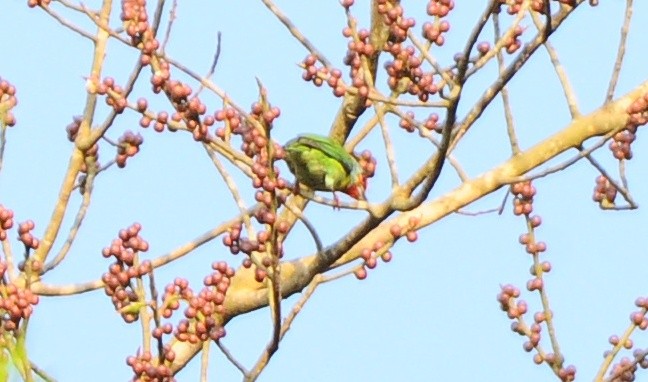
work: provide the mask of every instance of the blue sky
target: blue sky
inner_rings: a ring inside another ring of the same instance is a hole
[[[523,339],[509,331],[509,321],[494,300],[501,284],[512,283],[524,288],[531,260],[516,240],[525,229],[524,219],[512,216],[510,203],[504,215],[451,216],[421,231],[417,243],[398,242],[391,264],[380,264],[363,282],[350,277],[322,286],[299,315],[260,381],[455,380],[552,380],[547,366],[536,366],[522,348]],[[646,211],[642,208],[636,211],[603,212],[590,199],[597,171],[584,161],[535,183],[538,193],[533,207],[545,222],[536,233],[549,245],[544,257],[554,265],[545,280],[566,362],[577,366],[579,380],[592,380],[608,347],[607,337],[624,332],[636,297],[647,294],[644,271]],[[82,110],[85,96],[84,77],[89,71],[91,45],[38,10],[26,8],[26,1],[9,0],[1,5],[0,74],[18,88],[17,126],[10,129],[0,184],[0,203],[15,210],[16,221],[35,220],[37,236],[41,234],[51,213],[72,147],[64,128]],[[90,211],[68,259],[45,277],[48,283],[65,284],[98,279],[109,264],[100,254],[121,229],[138,220],[151,247],[147,257],[156,258],[234,215],[236,207],[204,150],[185,134],[160,133],[139,129],[135,113],[126,113],[110,133],[114,139],[130,128],[145,136],[141,151],[123,170],[112,169],[98,178]],[[326,133],[340,102],[325,89],[303,82],[298,64],[307,53],[259,1],[238,2],[181,2],[168,54],[203,74],[211,64],[217,31],[222,31],[222,54],[213,80],[241,105],[248,106],[257,99],[256,76],[268,89],[270,101],[283,110],[273,133],[280,143],[302,132]],[[129,379],[132,374],[123,361],[140,347],[140,326],[124,324],[102,291],[70,297],[42,298],[30,323],[29,350],[33,361],[61,381],[109,381]],[[604,97],[615,56],[625,1],[608,1],[595,8],[583,5],[552,39],[576,92],[583,114],[598,109]],[[559,84],[545,52],[541,50],[511,83],[512,105],[523,150],[567,125],[569,116]],[[338,2],[281,2],[277,4],[330,60],[339,68],[347,46],[341,34],[346,19]],[[502,108],[498,99],[454,152],[472,178],[509,158]],[[224,343],[249,368],[257,358],[271,335],[269,311],[264,309],[231,320]],[[217,240],[155,273],[162,286],[178,275],[186,277],[197,290],[212,261],[227,260],[232,266],[240,264]],[[645,80],[646,2],[636,2],[626,58],[618,89],[619,96]],[[327,244],[333,242],[365,215],[311,204],[305,212]],[[469,9],[466,2],[449,15],[451,27],[446,46],[436,53],[446,63],[462,45],[481,9]],[[631,191],[641,207],[648,198],[648,184],[645,180],[646,144],[641,137],[633,144],[634,158],[626,165]],[[402,179],[429,153],[414,134],[393,131]],[[106,61],[105,73],[123,84],[137,56],[113,40]],[[378,135],[374,134],[359,147],[374,150],[380,173],[370,182],[369,199],[383,200],[389,181]],[[314,252],[306,230],[299,227],[285,245],[289,259]],[[211,351],[210,376],[227,381],[241,378],[215,347]],[[466,91],[461,110],[465,112],[496,75],[492,66],[479,75]],[[474,203],[470,212],[498,206],[506,192],[502,189]],[[460,184],[448,167],[431,197],[443,194]],[[195,360],[177,376],[180,381],[197,380],[200,363]],[[616,165],[606,148],[595,155],[613,174]],[[423,2],[403,1],[406,11],[413,16],[424,12]],[[360,1],[354,12],[362,25],[367,26],[366,1]],[[204,92],[202,97],[212,111],[220,107],[222,102]],[[523,292],[532,312],[540,306],[536,295]],[[170,110],[161,96],[151,99],[152,108]],[[148,96],[148,80],[143,79],[134,94]],[[115,153],[107,147],[100,150],[100,161],[106,162]],[[645,347],[646,335],[638,332],[635,343]],[[573,152],[556,159],[555,163],[573,156]],[[84,18],[72,18],[88,28]],[[286,310],[297,300],[287,299]]]

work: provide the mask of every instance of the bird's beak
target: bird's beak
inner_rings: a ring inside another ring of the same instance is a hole
[[[366,199],[364,192],[364,187],[356,185],[351,185],[346,191],[345,189],[345,193],[357,200],[360,200],[365,201]]]

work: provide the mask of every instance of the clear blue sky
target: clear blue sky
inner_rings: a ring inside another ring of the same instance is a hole
[[[419,232],[417,243],[398,242],[392,263],[379,265],[362,283],[351,276],[320,288],[298,317],[260,381],[396,381],[454,380],[542,381],[554,378],[546,366],[536,366],[522,348],[523,339],[509,331],[509,322],[495,300],[500,284],[513,283],[524,288],[531,262],[516,238],[526,229],[522,218],[512,216],[510,204],[504,214],[473,217],[453,215]],[[537,234],[549,247],[545,255],[554,269],[545,279],[566,364],[576,364],[580,381],[593,379],[610,335],[625,331],[635,298],[645,294],[646,208],[630,212],[602,212],[590,199],[597,171],[583,161],[566,170],[536,182],[538,193],[534,206],[544,221]],[[0,178],[0,203],[14,210],[17,222],[33,218],[39,237],[52,211],[72,147],[64,128],[83,109],[85,92],[83,76],[88,73],[92,46],[38,10],[27,8],[26,1],[10,0],[0,5],[0,75],[18,87],[17,126],[9,130],[4,166]],[[46,276],[46,282],[64,284],[98,279],[109,264],[100,254],[120,229],[138,220],[143,226],[142,235],[150,242],[150,258],[164,254],[232,216],[236,208],[210,160],[188,135],[139,130],[136,115],[127,112],[110,133],[114,139],[130,128],[146,138],[140,152],[123,170],[113,169],[99,177],[90,211],[66,263]],[[273,134],[281,143],[302,132],[326,133],[339,103],[326,88],[318,89],[303,81],[297,64],[307,53],[260,2],[181,2],[168,53],[203,74],[210,68],[217,30],[223,33],[222,52],[214,81],[245,107],[257,99],[255,75],[267,86],[271,102],[283,110]],[[140,347],[140,325],[125,325],[101,290],[79,296],[42,299],[30,324],[29,349],[32,360],[60,381],[124,381],[132,375],[124,360]],[[582,6],[553,39],[575,90],[583,114],[596,109],[603,101],[616,50],[625,1],[602,1],[598,8]],[[512,103],[523,149],[564,127],[570,121],[564,98],[546,54],[540,51],[511,83]],[[341,34],[346,19],[337,1],[307,2],[282,1],[278,4],[333,63],[339,67],[347,46]],[[509,157],[500,101],[490,108],[455,153],[472,178]],[[266,309],[238,317],[228,324],[225,345],[249,368],[255,361],[271,335],[270,316]],[[648,4],[637,1],[618,95],[645,81]],[[211,261],[224,260],[237,266],[242,258],[231,256],[218,240],[155,273],[162,286],[178,275],[188,278],[197,291]],[[306,211],[327,244],[333,242],[364,215],[310,205]],[[460,2],[449,18],[452,27],[447,46],[437,52],[445,63],[460,47],[481,9],[468,9],[468,2]],[[632,192],[640,206],[648,204],[648,183],[645,179],[647,145],[640,135],[627,169]],[[403,178],[429,153],[410,149],[424,146],[404,131],[393,131]],[[123,83],[137,57],[113,40],[104,73]],[[213,347],[210,374],[214,380],[240,380],[239,372]],[[310,239],[302,228],[286,243],[289,258],[313,253]],[[490,68],[469,87],[462,106],[464,111],[495,75]],[[382,200],[390,183],[384,171],[371,181],[369,199]],[[503,189],[469,206],[472,212],[498,206],[506,193]],[[459,184],[449,167],[432,195],[438,196]],[[381,171],[388,169],[376,134],[360,147],[374,149]],[[177,376],[180,381],[198,380],[199,362],[195,361]],[[407,12],[414,16],[424,11],[423,2],[403,1]],[[606,148],[595,155],[613,173],[615,164]],[[367,27],[366,1],[357,1],[359,21]],[[532,313],[540,306],[536,295],[524,292]],[[203,92],[210,111],[220,107],[220,100]],[[151,100],[152,108],[170,110],[161,96]],[[115,154],[108,146],[99,153],[103,164]],[[148,95],[148,82],[144,77],[135,93]],[[645,345],[646,336],[640,332],[635,344]],[[88,28],[87,20],[75,18]]]

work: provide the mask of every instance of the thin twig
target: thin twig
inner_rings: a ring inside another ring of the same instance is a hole
[[[546,41],[547,35],[538,33],[528,44],[523,46],[522,50],[517,56],[515,60],[507,67],[505,72],[501,75],[486,90],[460,123],[455,127],[456,131],[453,134],[453,142],[450,147],[449,152],[453,151],[460,139],[482,114],[501,90],[528,61],[542,43]],[[551,29],[552,33],[563,23],[575,8],[570,8],[565,10],[553,18],[553,23]],[[474,66],[471,70],[475,70]]]
[[[300,313],[304,306],[311,297],[317,288],[321,283],[326,282],[325,276],[319,274],[314,276],[303,294],[293,307],[290,313],[285,318],[281,328],[281,340],[290,329],[292,323],[298,314]]]
[[[9,281],[12,282],[17,278],[16,269],[14,263],[14,258],[10,241],[5,239],[1,241],[2,245],[2,249],[4,254],[4,260],[7,265],[7,272],[9,277]]]
[[[566,161],[546,169],[536,174],[520,176],[510,179],[509,183],[514,183],[538,179],[563,170],[569,167],[581,159],[586,158],[610,183],[612,187],[616,188],[619,192],[629,204],[629,208],[632,209],[636,208],[637,206],[625,185],[617,183],[608,173],[590,154],[601,147],[613,136],[618,132],[618,129],[607,134],[592,146],[586,149],[579,147],[579,154]]]
[[[97,170],[96,171],[95,177],[99,174],[107,170],[111,167],[116,163],[115,159],[112,159],[102,166]],[[76,190],[83,186],[85,183],[86,178],[80,176],[78,182],[74,185],[73,189]]]
[[[569,79],[563,66],[560,62],[556,49],[553,46],[550,41],[546,40],[543,44],[549,56],[551,61],[562,87],[568,106],[572,118],[576,118],[581,115],[579,110],[575,91],[571,85]],[[539,32],[543,30],[539,17],[535,12],[531,12],[533,20]]]
[[[156,328],[162,328],[161,319],[161,313],[159,307],[159,295],[156,284],[154,274],[154,270],[152,267],[148,274],[149,278],[149,290],[151,297],[150,305],[152,309],[153,314],[153,318]],[[163,363],[165,358],[164,349],[164,345],[162,336],[158,336],[157,340],[158,362]]]
[[[203,382],[207,382],[208,380],[209,353],[210,345],[210,341],[204,341],[202,345],[201,364],[200,381]]]
[[[211,159],[214,165],[225,183],[238,207],[247,229],[250,236],[251,237],[255,236],[254,230],[249,215],[245,215],[247,207],[238,189],[237,184],[215,154],[208,145],[203,143],[203,147]]]
[[[492,59],[496,56],[497,53],[506,47],[508,41],[513,38],[516,29],[525,17],[529,6],[529,1],[524,1],[516,16],[512,21],[510,26],[507,30],[489,51],[482,55],[474,62],[472,67],[466,72],[466,78],[470,77],[475,73],[476,73]],[[490,3],[491,10],[499,4],[497,0]],[[464,55],[465,59],[470,55]],[[487,19],[482,19],[482,21],[487,21]],[[460,64],[464,61],[463,59]]]
[[[137,296],[137,301],[140,305],[139,312],[138,310],[140,324],[142,329],[142,347],[145,352],[151,352],[151,346],[152,335],[151,324],[151,315],[148,304],[146,302],[147,298],[146,291],[142,277],[137,277],[135,280],[135,292]],[[139,267],[141,263],[138,253],[135,253],[133,267]]]
[[[205,77],[206,79],[210,79],[213,75],[217,66],[220,57],[221,51],[221,43],[222,35],[220,31],[217,31],[217,41],[216,50],[209,70]],[[204,90],[204,86],[201,84],[197,90],[194,94],[192,98],[196,97]]]
[[[620,159],[622,160],[619,160],[619,175],[624,189],[628,189],[628,183],[626,175],[626,165],[625,167],[626,162],[624,159]]]
[[[501,94],[507,128],[507,132],[512,153],[514,155],[518,154],[521,150],[520,149],[519,143],[516,132],[514,119],[510,103],[508,88],[507,86],[503,86],[501,90]],[[498,13],[494,13],[493,18],[494,32],[496,41],[500,41],[501,37],[500,26]],[[503,54],[501,50],[497,50],[497,56],[499,75],[502,75],[505,69]]]
[[[247,369],[240,363],[222,343],[221,340],[216,340],[217,347],[220,349],[225,356],[243,375],[247,375],[248,373]]]
[[[234,224],[241,221],[244,215],[253,215],[261,206],[261,204],[256,204],[242,214],[221,224],[213,229],[202,234],[191,241],[158,258],[151,260],[152,269],[156,269],[186,255],[201,246],[209,242],[220,235],[226,232]],[[102,288],[104,285],[101,279],[88,282],[64,285],[53,285],[47,284],[37,281],[32,284],[32,290],[39,295],[56,296],[74,295]]]
[[[75,239],[87,213],[90,203],[94,184],[94,180],[97,173],[96,171],[89,171],[87,176],[85,179],[85,190],[83,194],[82,201],[77,212],[73,225],[70,228],[67,239],[55,257],[48,263],[44,266],[42,274],[44,274],[58,266],[62,260],[66,257]]]
[[[441,143],[434,137],[434,133],[430,130],[421,122],[413,119],[408,119],[417,129],[420,136],[427,139],[438,149],[441,147]],[[469,179],[468,175],[463,169],[459,163],[457,159],[453,154],[450,153],[446,155],[446,158],[451,165],[455,170],[459,179],[463,182]],[[405,113],[401,110],[397,108],[393,108],[389,111],[397,115],[401,118],[408,118]]]
[[[173,2],[170,10],[169,11],[169,18],[165,32],[165,34],[163,42],[160,49],[162,53],[164,53],[166,49],[166,47],[170,39],[171,32],[173,25],[174,22],[177,16],[176,17],[177,4],[177,0],[173,0]]]
[[[549,300],[546,288],[538,288],[537,292],[540,296],[543,312],[545,316],[545,323],[553,352],[556,357],[556,361],[551,363],[547,362],[557,376],[563,365],[564,359],[560,349],[560,345],[557,338],[553,312],[550,307]],[[532,266],[536,277],[542,281],[543,271],[540,261],[540,252],[534,251],[532,254],[533,262]],[[527,214],[525,218],[529,239],[532,244],[536,242],[534,225],[532,222],[532,218]]]
[[[42,11],[43,10],[62,25],[83,37],[88,39],[96,43],[98,39],[93,35],[74,24],[63,17],[47,6],[41,6]]]
[[[607,172],[602,165],[598,163],[599,162],[590,155],[585,156],[591,164],[608,180],[611,185],[619,191],[619,192],[629,204],[630,210],[638,207],[627,189],[613,179]]]
[[[357,145],[365,138],[378,123],[379,119],[377,115],[374,114],[364,125],[360,130],[355,136],[349,138],[346,142],[344,146],[346,150],[350,152],[354,150]]]
[[[453,131],[457,118],[457,112],[464,84],[467,79],[468,62],[468,58],[477,40],[488,20],[496,3],[496,0],[491,0],[480,17],[476,25],[471,32],[464,47],[462,54],[463,59],[459,61],[454,79],[456,86],[453,87],[449,96],[450,103],[447,109],[445,122],[442,131],[442,138],[440,146],[436,154],[431,157],[422,167],[405,185],[404,189],[406,193],[410,194],[421,184],[420,190],[413,196],[409,198],[393,200],[391,208],[401,210],[408,210],[414,208],[422,203],[427,197],[436,183],[440,175],[448,154],[452,151],[453,146],[457,141],[453,135]]]
[[[161,21],[164,8],[165,4],[165,0],[158,0],[155,10],[153,19],[152,26],[154,33],[155,36],[157,36]]]
[[[261,0],[264,4],[290,32],[306,49],[328,68],[332,68],[330,61],[308,40],[292,22],[271,0]]]
[[[54,1],[59,3],[65,7],[81,13],[85,13],[85,11],[81,6],[74,4],[70,3],[69,1],[63,0],[54,0]]]
[[[422,55],[425,60],[431,65],[442,78],[444,81],[444,83],[450,86],[450,88],[456,85],[454,80],[448,73],[448,71],[443,69],[439,64],[435,58],[430,54],[429,49],[424,46],[418,39],[411,29],[408,29],[407,35],[410,40],[416,47]]]
[[[4,155],[6,144],[6,137],[7,125],[3,122],[5,121],[0,121],[0,171],[1,173],[4,161]]]
[[[623,25],[621,29],[620,39],[616,58],[605,101],[607,103],[613,99],[622,66],[626,48],[626,44],[632,18],[633,10],[633,0],[626,0],[626,7]]]
[[[59,195],[44,233],[41,244],[34,255],[34,259],[44,262],[49,254],[58,234],[69,205],[69,200],[78,174],[84,161],[83,143],[87,140],[91,133],[91,127],[97,104],[97,94],[87,94],[83,117],[71,157],[59,191]],[[106,54],[107,43],[110,35],[100,27],[97,32],[92,64],[89,78],[100,78]],[[102,5],[99,17],[100,22],[107,24],[109,19],[113,1],[105,0]]]
[[[396,156],[393,143],[390,136],[388,127],[384,117],[384,106],[378,105],[374,105],[374,109],[378,118],[379,123],[385,148],[385,153],[391,177],[391,184],[392,188],[396,188],[399,184],[398,169],[397,170]]]
[[[313,238],[317,249],[317,253],[321,253],[323,250],[323,245],[321,239],[318,234],[316,230],[312,224],[304,215],[301,211],[293,207],[292,205],[284,204],[284,207],[297,216],[297,217],[305,226]]]
[[[33,372],[46,382],[56,382],[56,379],[51,376],[45,371],[36,365],[34,362],[30,361],[30,366]]]
[[[455,211],[456,214],[470,216],[478,216],[495,212],[499,212],[501,208],[502,207],[495,207],[497,208],[493,208],[485,210],[474,212],[462,210],[459,210]]]

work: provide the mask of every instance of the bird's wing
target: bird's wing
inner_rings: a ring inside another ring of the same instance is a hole
[[[316,134],[303,134],[298,137],[297,140],[302,145],[319,150],[327,156],[338,161],[343,167],[347,174],[351,174],[356,169],[357,163],[355,159],[339,144],[330,140],[330,138],[321,136]]]

